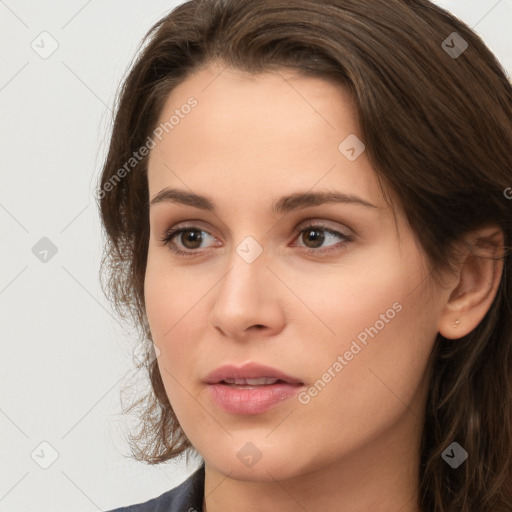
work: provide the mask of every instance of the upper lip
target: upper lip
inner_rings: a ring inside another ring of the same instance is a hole
[[[237,366],[232,364],[224,365],[210,372],[205,379],[205,382],[209,384],[214,384],[219,383],[226,379],[245,379],[269,377],[270,378],[275,378],[291,384],[304,384],[301,380],[290,376],[275,368],[268,366],[252,362],[239,366]]]

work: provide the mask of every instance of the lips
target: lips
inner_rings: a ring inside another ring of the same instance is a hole
[[[261,414],[278,405],[283,404],[296,395],[304,383],[297,378],[292,377],[277,369],[255,363],[249,363],[241,367],[226,365],[216,369],[205,378],[210,396],[214,403],[226,412],[239,415],[252,415]]]
[[[303,383],[300,379],[290,376],[275,368],[255,363],[249,363],[239,367],[232,365],[225,365],[218,368],[213,371],[205,378],[205,382],[209,384],[215,384],[222,383],[227,384],[256,386],[261,385],[269,385],[277,383],[279,381],[294,385],[302,385]],[[267,381],[260,380],[267,379]]]

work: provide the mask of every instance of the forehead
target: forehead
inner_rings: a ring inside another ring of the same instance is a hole
[[[171,92],[160,114],[159,123],[161,134],[150,154],[148,173],[151,198],[164,187],[177,186],[227,194],[236,189],[239,196],[245,190],[258,191],[263,196],[299,190],[335,188],[343,192],[355,193],[383,206],[383,199],[376,177],[364,152],[354,161],[350,161],[339,149],[340,144],[350,136],[360,135],[355,106],[349,93],[341,86],[319,78],[304,76],[293,70],[285,69],[254,75],[213,64],[194,73]]]

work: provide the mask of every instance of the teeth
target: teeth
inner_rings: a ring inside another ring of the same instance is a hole
[[[271,378],[263,377],[264,378],[241,379],[237,379],[229,378],[222,381],[227,384],[244,385],[256,386],[263,385],[268,385],[275,384],[279,379],[275,378]]]

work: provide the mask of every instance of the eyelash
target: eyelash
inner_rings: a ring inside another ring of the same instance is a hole
[[[333,235],[337,235],[343,239],[343,241],[328,248],[323,250],[319,249],[302,248],[307,254],[325,254],[335,250],[340,250],[353,241],[353,236],[342,233],[329,228],[323,225],[311,223],[306,226],[298,228],[294,230],[297,236],[304,232],[314,230],[323,231]],[[199,251],[193,250],[184,251],[172,245],[171,244],[171,240],[180,234],[185,231],[198,231],[207,233],[211,236],[208,232],[196,226],[191,225],[189,226],[183,226],[176,228],[171,228],[160,241],[172,252],[181,256],[196,256]]]

